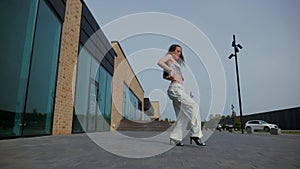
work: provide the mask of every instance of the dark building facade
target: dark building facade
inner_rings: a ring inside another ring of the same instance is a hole
[[[297,108],[292,108],[281,110],[272,111],[268,112],[254,114],[248,115],[243,116],[243,119],[244,123],[245,123],[250,120],[263,120],[269,123],[273,123],[278,125],[282,130],[300,130],[300,107],[295,107]]]
[[[257,113],[243,116],[243,121],[244,125],[245,127],[245,123],[250,120],[263,120],[269,123],[277,124],[282,130],[300,130],[300,107],[294,107],[296,108],[292,108],[280,110],[271,111],[269,112]],[[235,118],[227,118],[221,119],[219,123],[222,124],[229,124],[233,125],[236,123],[240,122],[240,116],[236,116]]]

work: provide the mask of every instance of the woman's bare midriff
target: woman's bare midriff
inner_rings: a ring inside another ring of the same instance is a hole
[[[182,84],[183,82],[183,80],[181,76],[177,74],[176,74],[171,77],[173,77],[172,82],[173,83],[178,83]]]

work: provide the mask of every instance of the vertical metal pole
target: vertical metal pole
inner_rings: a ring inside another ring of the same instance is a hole
[[[235,58],[236,69],[237,79],[238,95],[239,102],[240,114],[240,120],[241,124],[242,134],[244,134],[243,116],[242,115],[242,107],[241,98],[240,89],[239,74],[238,64],[237,53],[237,48],[236,44],[235,35],[233,35],[234,46]]]

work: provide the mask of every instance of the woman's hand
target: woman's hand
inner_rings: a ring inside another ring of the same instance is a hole
[[[164,76],[163,78],[167,80],[173,81],[171,80],[175,79],[171,76]]]
[[[172,81],[173,79],[172,75],[172,71],[169,73],[165,71],[163,75],[163,77],[164,79]],[[170,76],[170,74],[171,74],[171,75]]]

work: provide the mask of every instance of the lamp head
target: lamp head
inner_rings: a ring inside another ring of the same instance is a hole
[[[240,49],[244,48],[239,44],[236,46]]]
[[[230,59],[236,55],[232,54],[228,57]]]

